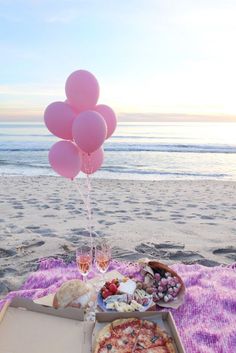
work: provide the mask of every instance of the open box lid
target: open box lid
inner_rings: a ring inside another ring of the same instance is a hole
[[[96,321],[95,326],[93,332],[92,345],[94,348],[96,338],[99,331],[109,322],[122,318],[134,318],[145,319],[150,320],[155,322],[173,338],[176,351],[176,353],[186,353],[177,330],[172,314],[170,312],[166,312],[146,311],[148,312],[116,313],[96,313]]]
[[[9,307],[5,306],[1,313],[0,322],[0,352],[5,353],[40,353],[44,352],[57,353],[89,353],[91,350],[91,337],[94,324],[90,322],[83,322],[84,316],[83,311],[75,308],[55,309],[36,304],[30,300],[22,298],[15,298],[11,303]]]

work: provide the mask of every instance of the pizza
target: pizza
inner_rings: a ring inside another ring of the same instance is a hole
[[[105,326],[98,334],[96,339],[94,353],[177,353],[174,347],[172,338],[155,323],[151,321],[134,318],[130,318],[128,319],[118,319]]]

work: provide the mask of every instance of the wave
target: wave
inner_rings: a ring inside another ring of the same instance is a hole
[[[216,145],[200,145],[178,144],[106,144],[105,147],[105,151],[112,152],[155,152],[178,153],[236,153],[236,146]],[[36,146],[34,147],[25,145],[19,146],[15,146],[10,147],[9,145],[0,147],[0,152],[45,152],[49,150],[51,144],[44,147],[40,146]]]
[[[125,167],[121,165],[110,165],[104,166],[98,171],[104,176],[108,173],[108,175],[112,174],[116,174],[117,176],[122,175],[140,176],[167,177],[179,178],[183,177],[198,178],[224,178],[229,175],[225,173],[217,173],[197,172],[175,171],[164,171],[154,170],[150,168],[145,170],[133,167]],[[6,167],[11,165],[10,173],[8,172],[5,174],[13,174],[15,170],[15,174],[21,174],[21,170],[33,170],[37,171],[37,174],[40,175],[40,170],[44,174],[46,170],[48,175],[54,175],[53,171],[48,164],[36,164],[24,162],[25,163],[13,163],[7,162],[3,163],[0,160],[0,166],[2,165]],[[1,169],[0,172],[1,175]]]
[[[227,174],[221,173],[203,173],[197,172],[199,173],[193,172],[174,172],[166,171],[148,170],[144,170],[127,168],[120,166],[105,166],[107,167],[102,167],[101,171],[108,171],[106,172],[116,173],[118,172],[122,174],[122,173],[129,174],[152,175],[171,176],[177,176],[198,177],[214,177],[218,178],[227,176]]]
[[[105,148],[106,151],[113,151],[146,152],[172,152],[193,153],[236,153],[236,146],[214,145],[200,145],[178,144],[147,144],[143,145],[131,144],[121,144],[113,146],[111,145]]]

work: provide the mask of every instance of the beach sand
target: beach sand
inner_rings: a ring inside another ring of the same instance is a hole
[[[103,236],[110,240],[113,247],[113,256],[122,259],[137,259],[145,257],[155,258],[169,264],[178,262],[191,263],[198,263],[208,266],[212,266],[220,264],[229,264],[236,261],[236,182],[210,181],[143,181],[103,180],[93,179],[91,196],[93,213],[93,227],[99,236]],[[8,291],[18,289],[30,272],[36,270],[40,257],[60,257],[70,262],[74,257],[74,251],[81,242],[88,240],[88,233],[85,229],[87,222],[85,208],[76,184],[85,192],[86,179],[81,179],[73,182],[57,177],[0,177],[0,296],[5,295]]]

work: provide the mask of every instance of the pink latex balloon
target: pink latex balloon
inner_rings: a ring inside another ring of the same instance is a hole
[[[65,90],[67,98],[70,104],[74,107],[80,112],[94,108],[98,100],[99,94],[99,85],[97,80],[93,74],[85,70],[77,70],[68,77],[66,81]]]
[[[116,128],[117,124],[117,120],[116,116],[114,112],[110,107],[106,105],[100,104],[101,105],[97,105],[94,110],[101,114],[103,117],[106,123],[107,127],[107,134],[106,139],[110,137],[112,135]]]
[[[59,141],[52,146],[49,152],[49,162],[54,171],[60,175],[67,178],[73,179],[79,172],[81,168],[81,158],[79,155],[78,147],[74,143],[70,141]]]
[[[73,110],[67,103],[63,102],[52,102],[46,109],[44,113],[44,120],[48,130],[56,136],[66,140],[72,140],[72,126],[73,122],[76,117],[76,113]]]
[[[107,134],[107,129],[105,121],[103,117],[98,113],[94,111],[89,110],[81,113],[74,121],[72,128],[72,134],[75,141],[78,146],[82,150],[87,153],[91,153],[97,150],[103,144]]]
[[[75,112],[76,116],[82,111],[78,111],[75,107],[71,105],[68,99],[67,98],[64,102],[68,104],[73,111]]]
[[[104,152],[102,147],[99,148],[99,149],[94,152],[90,154],[88,154],[80,150],[81,160],[82,160],[81,171],[86,174],[92,174],[96,172],[101,166],[103,162],[104,158]]]

